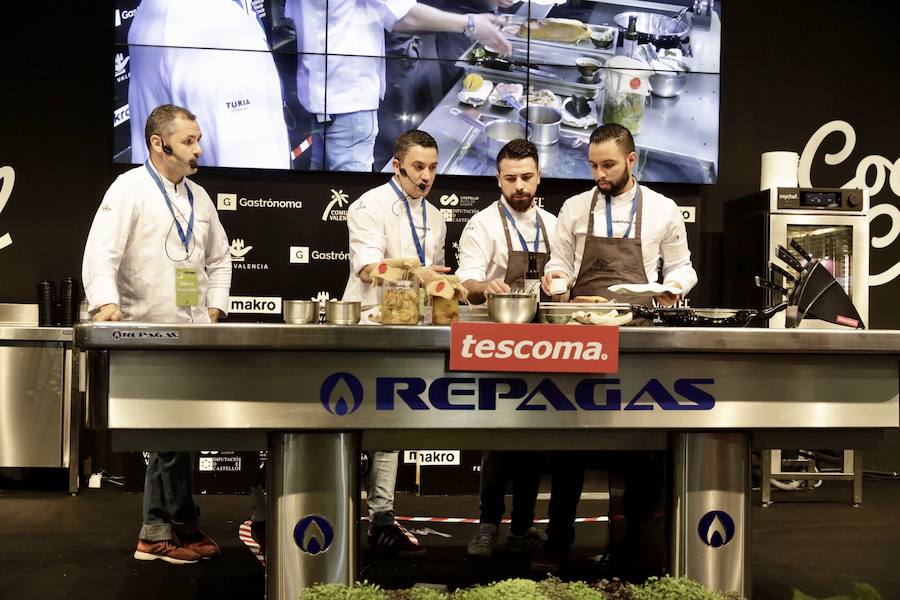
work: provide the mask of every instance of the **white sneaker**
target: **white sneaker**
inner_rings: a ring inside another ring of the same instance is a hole
[[[486,558],[491,558],[498,533],[498,527],[492,524],[482,523],[478,527],[474,536],[467,546],[468,555]]]

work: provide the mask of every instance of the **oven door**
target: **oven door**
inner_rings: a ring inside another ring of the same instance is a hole
[[[790,241],[794,240],[825,266],[848,293],[864,322],[868,327],[869,294],[868,290],[869,258],[869,224],[867,215],[801,214],[789,214],[771,213],[769,219],[768,253],[770,261],[782,264],[776,257],[776,246],[781,245],[790,249]],[[813,319],[804,319],[799,328],[816,329],[840,329],[844,327]],[[784,328],[785,313],[779,313],[770,319],[769,326],[773,328]],[[789,289],[792,283],[779,278],[776,282]]]

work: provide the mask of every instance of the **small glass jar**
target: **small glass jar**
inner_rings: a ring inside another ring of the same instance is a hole
[[[387,281],[383,282],[383,292],[381,306],[382,323],[397,325],[418,325],[420,317],[420,305],[418,284],[414,280],[399,280]]]
[[[607,89],[603,112],[603,124],[616,123],[622,125],[630,131],[635,136],[640,132],[644,115],[645,96],[637,93],[611,93]]]
[[[459,301],[455,296],[449,299],[438,296],[432,296],[432,319],[431,321],[433,325],[449,325],[459,317]]]

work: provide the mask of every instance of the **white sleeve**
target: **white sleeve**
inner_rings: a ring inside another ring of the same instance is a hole
[[[687,237],[682,213],[674,203],[672,203],[671,213],[665,235],[660,243],[660,252],[663,259],[663,284],[676,284],[683,289],[685,294],[695,286],[698,280],[696,272],[692,266],[690,258],[690,253],[687,242]]]
[[[381,20],[383,28],[388,31],[392,30],[396,22],[406,16],[413,7],[417,4],[417,0],[373,0]]]
[[[545,274],[554,271],[560,271],[566,274],[570,281],[576,276],[574,271],[576,239],[574,234],[577,216],[570,214],[572,202],[567,201],[563,205],[558,216],[556,226],[556,234],[551,236],[551,256],[545,267]]]
[[[445,253],[445,249],[447,229],[446,223],[442,215],[438,210],[437,212],[439,220],[439,224],[438,235],[435,241],[435,245],[433,253],[433,264],[437,266],[445,266],[446,262]]]
[[[351,276],[357,276],[361,269],[367,265],[380,262],[384,259],[387,245],[385,229],[376,217],[377,203],[371,202],[367,205],[360,206],[358,202],[350,205],[347,215],[347,223],[349,235],[349,245]]]
[[[120,305],[120,297],[116,282],[120,263],[126,247],[134,218],[134,194],[125,189],[121,179],[117,179],[107,191],[96,214],[87,238],[83,260],[82,277],[90,311],[106,304]]]
[[[210,216],[210,224],[206,246],[205,268],[209,281],[209,285],[207,293],[207,308],[216,308],[227,315],[229,304],[229,299],[232,270],[230,247],[227,236],[212,202],[208,200]]]
[[[461,282],[472,280],[479,282],[485,281],[493,252],[491,247],[492,242],[484,229],[477,222],[471,219],[462,232],[459,243],[459,266],[456,274]]]

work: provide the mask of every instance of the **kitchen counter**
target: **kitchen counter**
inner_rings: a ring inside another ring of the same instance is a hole
[[[73,327],[40,327],[32,325],[12,325],[6,324],[0,326],[0,341],[23,341],[46,342],[73,342]]]

